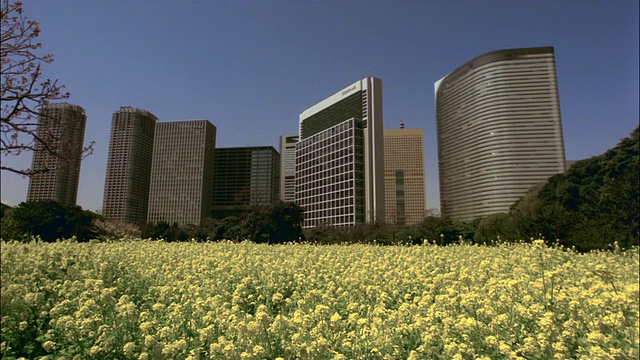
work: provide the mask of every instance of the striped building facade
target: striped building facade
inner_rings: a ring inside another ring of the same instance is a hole
[[[435,83],[435,92],[441,207],[442,214],[454,220],[467,221],[506,211],[533,186],[565,170],[565,156],[554,51],[552,47],[540,47],[494,51],[478,56]]]

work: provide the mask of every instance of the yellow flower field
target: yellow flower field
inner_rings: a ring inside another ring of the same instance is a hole
[[[542,359],[638,359],[639,269],[638,248],[625,252],[599,252],[581,254],[543,246],[542,241],[491,247],[473,245],[390,247],[359,245],[330,246],[292,245],[271,246],[246,243],[166,243],[139,240],[114,243],[2,243],[1,271],[2,359],[38,357],[76,359],[96,358],[115,359]]]

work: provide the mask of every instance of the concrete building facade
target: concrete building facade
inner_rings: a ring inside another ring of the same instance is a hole
[[[202,218],[211,216],[211,203],[214,175],[214,157],[216,133],[216,127],[207,120],[189,120],[187,121],[159,122],[156,124],[151,171],[148,212],[147,221],[155,223],[161,221],[171,223],[199,225]]]
[[[299,140],[299,134],[293,134],[291,135],[282,135],[280,138],[280,156],[281,160],[280,171],[280,197],[283,202],[295,202],[295,167],[296,145]]]
[[[122,107],[112,115],[111,131],[106,175],[103,200],[103,215],[106,219],[132,223],[146,222],[147,217],[154,138],[157,117],[148,111],[131,107]]]
[[[565,156],[554,51],[552,47],[540,47],[494,51],[478,56],[435,83],[436,116],[437,128],[441,207],[442,214],[454,220],[467,221],[505,211],[534,185],[544,181],[549,177],[565,170]]]
[[[280,199],[280,154],[271,146],[263,146],[259,147],[246,147],[216,148],[215,153],[214,178],[212,210],[212,217],[219,219],[246,211],[258,206],[272,205]]]
[[[424,154],[424,135],[422,129],[405,129],[403,122],[400,129],[384,129],[384,168],[385,190],[385,222],[389,224],[410,225],[420,223],[426,215],[425,179]]]
[[[304,209],[303,228],[314,227],[321,223],[341,226],[384,221],[384,151],[382,103],[382,84],[380,79],[369,77],[354,83],[301,113],[299,129],[300,138],[296,148],[296,169],[295,202]]]
[[[54,200],[62,204],[71,206],[76,205],[81,163],[83,154],[84,136],[86,124],[86,112],[81,106],[65,103],[49,104],[43,108],[39,117],[36,133],[39,138],[49,142],[49,146],[59,153],[54,156],[40,144],[36,144],[32,162],[32,170],[37,172],[30,177],[27,197],[27,201]]]

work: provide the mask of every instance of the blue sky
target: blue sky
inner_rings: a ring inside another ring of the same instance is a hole
[[[639,14],[638,0],[584,1],[217,1],[199,0],[169,1],[140,1],[24,0],[25,16],[40,23],[43,51],[54,54],[55,62],[46,66],[46,77],[59,79],[71,94],[69,102],[84,107],[88,118],[84,142],[96,141],[94,154],[83,160],[77,204],[88,210],[101,210],[112,114],[124,105],[147,109],[161,120],[208,119],[217,127],[216,147],[272,145],[278,149],[279,135],[297,132],[299,113],[361,78],[374,75],[383,81],[384,128],[396,128],[401,120],[410,128],[424,128],[427,208],[439,208],[438,170],[433,83],[478,55],[498,49],[543,46],[555,47],[566,156],[568,160],[583,159],[605,152],[639,125]],[[26,200],[28,179],[2,171],[1,201],[14,205]],[[16,158],[1,157],[4,163],[31,165],[31,155]]]

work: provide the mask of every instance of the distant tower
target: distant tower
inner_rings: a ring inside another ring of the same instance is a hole
[[[442,215],[454,220],[467,221],[497,213],[505,212],[533,186],[565,170],[565,157],[554,53],[553,47],[499,50],[478,56],[435,83],[436,112],[441,204]]]
[[[216,133],[216,127],[207,120],[191,120],[187,121],[160,122],[156,124],[149,197],[148,222],[154,222],[164,221],[171,223],[199,225],[202,218],[211,216],[211,205],[214,169],[214,157]]]
[[[425,183],[424,152],[424,137],[422,129],[404,129],[404,123],[400,121],[400,129],[385,129],[384,134],[384,162],[385,196],[385,222],[390,224],[411,225],[419,223],[423,220],[426,214]]]
[[[296,145],[299,140],[299,134],[294,134],[292,135],[284,135],[280,137],[280,154],[281,158],[280,175],[280,197],[282,201],[289,202],[295,202],[295,165]]]
[[[41,112],[39,119],[39,125],[37,129],[37,137],[44,139],[55,139],[52,144],[54,148],[57,148],[60,156],[53,155],[46,151],[40,146],[34,151],[32,167],[34,171],[45,169],[48,170],[31,176],[28,190],[27,201],[48,200],[55,200],[62,204],[71,206],[76,204],[86,122],[86,112],[81,106],[65,103],[48,104]]]
[[[146,222],[149,197],[149,192],[154,136],[157,117],[148,111],[130,107],[121,107],[112,117],[110,141],[103,201],[103,216],[107,219],[133,223],[139,223]]]
[[[384,167],[382,103],[382,84],[380,79],[369,77],[354,83],[308,109],[300,114],[300,139],[296,147],[296,169],[295,202],[304,209],[303,228],[310,228],[322,223],[333,225],[350,225],[382,221],[384,217]]]
[[[253,209],[256,206],[275,204],[279,199],[280,181],[280,154],[271,146],[260,146],[258,147],[244,147],[216,148],[215,153],[212,217],[219,219]]]

